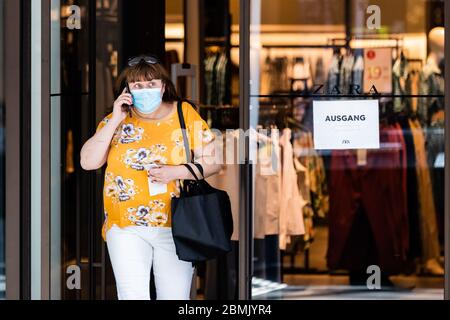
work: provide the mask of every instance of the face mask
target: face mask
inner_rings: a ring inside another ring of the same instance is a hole
[[[132,90],[131,92],[133,97],[133,103],[136,108],[140,112],[144,114],[149,114],[155,111],[160,105],[162,103],[161,88],[151,88],[147,89]]]

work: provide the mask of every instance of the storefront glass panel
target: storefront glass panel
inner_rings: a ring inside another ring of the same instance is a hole
[[[353,0],[330,1],[252,0],[250,20],[250,128],[257,132],[250,147],[252,166],[253,267],[252,294],[253,299],[347,299],[358,298],[381,299],[444,299],[444,1],[407,0],[399,1],[375,1]]]

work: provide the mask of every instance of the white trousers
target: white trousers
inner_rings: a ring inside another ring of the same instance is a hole
[[[106,233],[107,246],[116,282],[119,300],[150,300],[150,273],[153,266],[157,300],[189,300],[194,268],[192,263],[179,260],[176,251],[171,228],[163,227],[129,226],[123,228],[113,225]]]

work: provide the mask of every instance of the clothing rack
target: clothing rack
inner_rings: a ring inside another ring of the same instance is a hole
[[[400,37],[381,37],[366,35],[368,36],[352,36],[348,38],[332,38],[328,39],[328,44],[307,44],[289,45],[291,44],[286,45],[282,44],[262,45],[262,49],[301,49],[305,48],[306,49],[310,48],[314,49],[315,48],[319,49],[321,48],[325,49],[344,48],[350,48],[350,40],[395,40],[395,46],[391,46],[397,49],[401,48],[402,46],[401,42],[404,40]],[[344,41],[345,43],[338,44],[339,41]],[[358,48],[352,48],[355,49],[360,49]]]
[[[339,48],[343,48],[347,47],[345,45],[329,44],[314,44],[294,45],[285,45],[279,44],[281,45],[263,45],[262,48],[265,49],[279,48],[282,49],[301,49],[306,48],[304,49],[313,48],[318,48],[318,49],[322,48],[327,49],[332,48],[330,49]]]
[[[281,251],[281,261],[284,261],[284,257],[289,256],[290,266],[283,266],[281,269],[281,278],[285,274],[296,274],[300,273],[317,274],[325,274],[329,271],[325,270],[319,270],[315,268],[310,268],[310,248],[308,247],[303,250],[304,255],[303,260],[303,267],[295,267],[295,259],[296,255],[299,251],[298,244],[295,244],[290,252]],[[263,102],[258,106],[262,109],[267,110],[272,110],[284,112],[292,110],[290,105],[285,103],[278,104],[271,102]],[[292,127],[293,125],[299,129],[307,129],[303,125],[296,123],[294,119],[287,113],[284,116],[283,123],[285,127]]]
[[[398,48],[401,47],[400,42],[404,42],[402,37],[389,36],[381,35],[354,35],[349,37],[341,38],[332,38],[328,39],[328,40],[332,45],[339,41],[344,41],[346,47],[350,47],[350,41],[355,40],[381,40],[379,41],[386,40],[393,40],[397,44],[394,46]]]
[[[390,40],[395,41],[395,45],[393,46],[383,46],[383,47],[394,48],[395,48],[396,55],[397,57],[400,51],[400,50],[403,46],[403,39],[402,37],[398,37],[381,35],[360,35],[358,36],[354,35],[349,37],[341,38],[332,38],[328,39],[328,41],[331,45],[335,45],[336,43],[340,41],[344,41],[345,42],[344,46],[348,49],[365,49],[363,48],[352,48],[349,43],[353,40],[377,40],[381,41]],[[377,47],[377,48],[381,48],[381,47]]]
[[[393,45],[384,45],[384,47],[394,48],[397,56],[402,49],[402,38],[394,37],[387,37],[383,38],[371,36],[367,36],[365,37],[335,38],[329,40],[329,43],[325,44],[286,45],[263,45],[262,48],[267,50],[274,49],[348,49],[356,50],[361,49],[365,47],[360,48],[350,47],[350,40],[391,40],[395,41]],[[284,274],[296,274],[300,273],[315,274],[324,274],[330,272],[327,270],[319,270],[310,266],[310,248],[308,247],[303,249],[303,266],[295,266],[295,257],[299,250],[298,245],[294,245],[290,252],[284,251],[281,252],[281,261],[284,261],[284,257],[289,257],[289,265],[285,267],[282,262],[281,274],[282,272],[282,279]],[[275,103],[271,101],[261,101],[259,105],[260,108],[266,111],[271,110],[285,112],[290,109],[289,103]],[[283,98],[294,99],[292,95],[288,94]],[[291,94],[292,92],[293,83],[295,79],[291,79]],[[286,125],[292,126],[292,122],[286,121]],[[289,117],[288,112],[283,116]],[[339,43],[339,41],[345,41],[345,43]],[[302,79],[298,79],[297,80],[302,81]]]

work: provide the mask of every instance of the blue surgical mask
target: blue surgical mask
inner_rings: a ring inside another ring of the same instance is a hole
[[[161,88],[149,88],[145,89],[131,90],[133,98],[133,103],[136,108],[140,112],[144,114],[149,114],[155,111],[161,105],[162,101]]]

